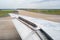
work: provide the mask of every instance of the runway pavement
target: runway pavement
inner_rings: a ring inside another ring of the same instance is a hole
[[[20,37],[13,24],[10,17],[0,17],[0,40],[20,40]]]
[[[51,21],[58,22],[60,23],[60,15],[52,15],[40,13],[32,12],[27,11],[23,10],[18,10],[18,13],[21,15],[28,16],[36,18],[41,18],[39,19],[43,18],[42,19]]]

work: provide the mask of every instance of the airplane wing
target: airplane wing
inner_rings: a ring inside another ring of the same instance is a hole
[[[14,24],[16,29],[21,37],[22,40],[60,40],[60,23],[50,21],[42,19],[34,18],[26,16],[16,14],[10,13],[8,14],[11,16],[13,24]]]

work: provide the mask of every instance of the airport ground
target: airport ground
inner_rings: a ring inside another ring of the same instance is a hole
[[[58,22],[60,23],[60,15],[58,15],[46,14],[41,13],[33,12],[23,10],[19,10],[21,11],[18,11],[20,15],[31,16],[29,17],[39,18],[40,20],[40,18],[51,21]]]

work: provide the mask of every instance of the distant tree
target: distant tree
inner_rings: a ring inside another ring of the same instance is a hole
[[[1,8],[0,11],[2,10]]]

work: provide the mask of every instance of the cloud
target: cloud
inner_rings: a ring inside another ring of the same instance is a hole
[[[32,4],[36,6],[36,8],[40,9],[38,8],[43,9],[60,9],[60,1],[44,1],[46,2],[38,3],[34,3]]]
[[[0,0],[0,8],[15,8],[13,9],[20,8],[31,8],[44,9],[50,9],[48,8],[53,9],[58,9],[56,8],[60,9],[60,0]]]

